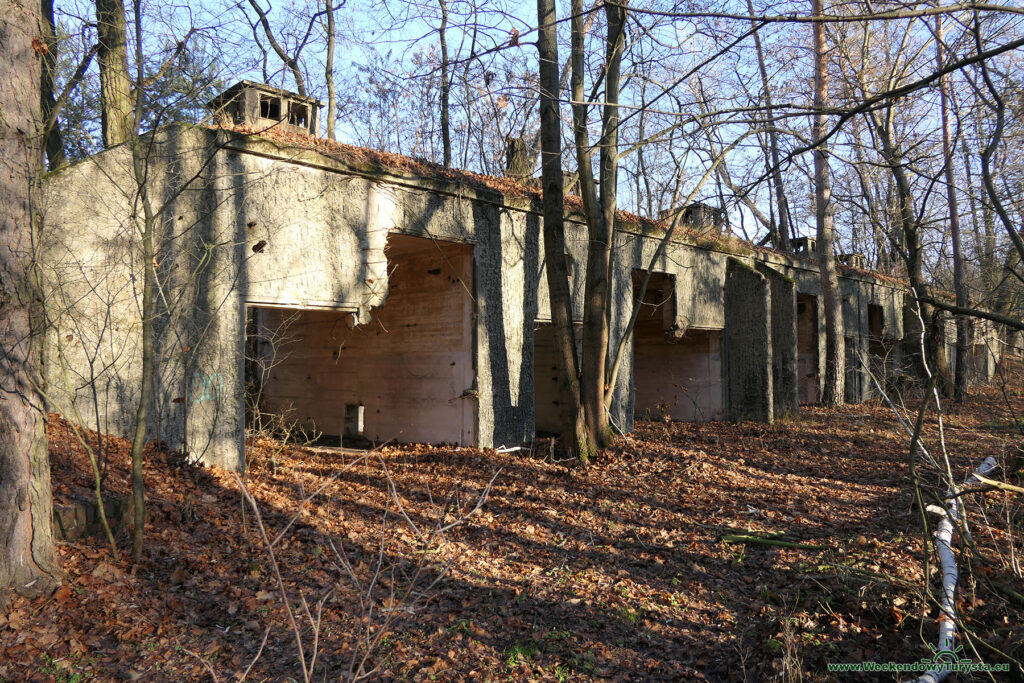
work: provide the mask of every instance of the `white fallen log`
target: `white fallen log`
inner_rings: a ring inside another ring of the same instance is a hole
[[[959,572],[952,546],[953,535],[957,524],[961,521],[960,503],[961,499],[954,485],[947,495],[948,505],[947,509],[934,505],[928,505],[927,510],[941,516],[935,535],[937,550],[942,570],[942,585],[940,601],[938,644],[936,651],[936,660],[941,654],[955,652],[956,628],[956,606],[955,601]],[[978,467],[964,482],[965,486],[981,482],[980,477],[985,475],[997,466],[996,460],[990,456],[983,461]],[[938,683],[946,678],[953,671],[939,666],[929,670],[917,679],[918,683]]]

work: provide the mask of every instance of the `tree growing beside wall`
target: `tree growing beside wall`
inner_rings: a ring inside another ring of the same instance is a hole
[[[631,315],[615,344],[612,339],[610,321],[613,303],[615,228],[619,219],[618,172],[623,155],[619,148],[622,104],[620,98],[622,64],[627,45],[629,11],[626,3],[604,3],[603,61],[590,97],[586,92],[587,35],[590,29],[590,15],[597,13],[597,6],[586,12],[582,0],[571,2],[570,40],[570,105],[574,145],[573,156],[586,225],[587,255],[579,357],[575,330],[572,324],[572,303],[564,254],[564,204],[561,169],[559,165],[561,126],[556,107],[561,85],[557,73],[558,55],[554,33],[555,3],[544,0],[538,2],[541,30],[538,48],[540,58],[542,177],[545,225],[545,261],[559,360],[563,379],[562,394],[567,406],[563,428],[568,451],[585,462],[612,440],[610,409],[627,342],[631,337],[653,270],[684,216],[682,211],[674,211],[640,284]],[[741,132],[733,142],[718,149],[712,146],[710,161],[683,203],[689,204],[709,179],[722,172],[724,160],[744,139],[764,130],[755,128]],[[678,206],[685,170],[676,158],[670,207]],[[598,141],[590,140],[591,108],[601,110]],[[630,147],[630,151],[643,150],[645,142]],[[556,221],[549,239],[548,221]]]
[[[24,593],[43,593],[59,581],[60,571],[53,544],[51,527],[52,507],[49,463],[43,426],[44,406],[39,387],[40,342],[36,258],[36,240],[33,201],[37,182],[43,170],[43,131],[40,105],[41,62],[45,44],[38,38],[39,6],[30,2],[4,0],[0,5],[0,42],[4,47],[0,65],[0,242],[4,245],[0,252],[0,599],[9,588]]]
[[[179,149],[175,142],[185,128],[158,130],[166,123],[181,120],[183,113],[203,102],[218,77],[202,49],[192,50],[202,37],[192,25],[182,29],[180,40],[163,43],[164,48],[147,55],[147,31],[154,25],[138,0],[131,2],[132,21],[127,21],[122,3],[97,2],[97,11],[105,23],[97,45],[125,46],[123,59],[119,49],[99,65],[101,92],[111,83],[128,82],[114,91],[127,91],[129,111],[124,114],[122,98],[112,98],[109,93],[100,98],[105,147],[120,147],[107,153],[111,172],[118,174],[119,197],[109,197],[106,207],[122,215],[112,216],[123,232],[116,237],[126,252],[127,267],[127,282],[111,282],[110,274],[84,266],[72,243],[58,243],[57,230],[45,243],[57,255],[46,264],[45,319],[51,335],[67,334],[56,343],[51,373],[79,373],[72,382],[65,381],[73,415],[82,417],[77,405],[79,389],[94,395],[87,413],[101,430],[116,420],[95,397],[98,383],[105,383],[107,393],[114,393],[122,413],[131,398],[132,468],[133,527],[131,556],[137,562],[142,556],[146,515],[143,459],[148,439],[163,437],[161,408],[155,391],[161,375],[180,362],[168,357],[173,353],[182,356],[180,339],[174,339],[173,326],[183,318],[198,315],[185,291],[201,278],[210,261],[210,251],[221,245],[200,245],[195,261],[200,265],[182,275],[194,242],[201,242],[194,229],[180,228],[181,215],[171,221],[167,213],[205,170],[216,150],[200,152],[197,161],[195,150]],[[141,332],[136,361],[129,360],[132,350],[110,343],[119,324],[137,325]],[[117,367],[129,362],[138,363],[138,388],[118,386]],[[177,66],[195,67],[191,57],[198,54],[198,78],[186,83],[172,73]],[[124,33],[130,26],[133,32],[131,39]],[[137,320],[126,321],[137,311]]]
[[[812,138],[815,142],[814,157],[814,200],[817,244],[817,256],[822,295],[822,311],[825,319],[826,341],[822,402],[827,405],[839,405],[845,401],[845,376],[844,323],[835,257],[835,236],[828,144],[825,140],[828,124],[828,48],[826,40],[826,27],[822,21],[814,21],[813,28],[814,81]],[[818,19],[824,15],[822,0],[812,0],[812,15]]]
[[[564,206],[560,157],[561,121],[557,111],[559,87],[555,8],[553,0],[537,0],[542,34],[538,45],[541,68],[541,133],[543,156],[542,168],[545,211],[545,259],[558,354],[563,378],[563,393],[570,405],[563,429],[570,452],[585,463],[612,438],[606,400],[612,388],[607,382],[611,285],[610,272],[617,207],[617,188],[619,116],[618,93],[625,38],[627,6],[606,4],[605,67],[604,71],[605,91],[600,140],[597,144],[599,176],[595,180],[588,124],[589,105],[584,92],[584,14],[582,0],[573,0],[571,28],[571,88],[574,149],[585,218],[588,244],[581,347],[583,352],[577,362],[571,298],[564,255]]]

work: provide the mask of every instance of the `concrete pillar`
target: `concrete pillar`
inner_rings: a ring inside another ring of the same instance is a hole
[[[724,359],[726,418],[730,420],[751,420],[771,422],[773,418],[771,290],[767,278],[748,265],[731,257],[727,262],[724,295],[725,317],[723,351]]]
[[[773,415],[776,419],[795,412],[799,408],[797,357],[797,293],[795,281],[779,272],[762,264],[758,264],[758,271],[768,279],[770,291],[771,344],[772,352],[772,383]]]
[[[219,154],[209,165],[212,176],[198,201],[202,218],[192,238],[199,245],[212,245],[204,263],[191,266],[188,288],[193,298],[192,310],[177,321],[180,338],[187,349],[183,366],[186,450],[190,458],[239,472],[245,468],[244,371],[245,331],[246,251],[251,249],[247,243],[244,206],[245,192],[239,186],[244,180],[239,157]],[[188,258],[196,259],[203,251],[194,247]]]

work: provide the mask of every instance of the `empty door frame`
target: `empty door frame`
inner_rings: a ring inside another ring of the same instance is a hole
[[[706,329],[690,329],[680,338],[676,332],[675,277],[665,273],[652,273],[633,332],[633,360],[634,416],[638,419],[667,419],[685,421],[705,421],[721,419],[723,410],[722,354],[722,330]],[[634,270],[634,303],[645,271]]]

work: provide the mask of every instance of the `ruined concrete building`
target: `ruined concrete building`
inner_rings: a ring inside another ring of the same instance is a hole
[[[537,190],[512,179],[491,178],[314,138],[319,102],[243,81],[212,102],[220,126],[167,126],[140,140],[136,167],[128,144],[105,151],[50,176],[45,189],[43,261],[49,328],[45,370],[49,401],[68,417],[116,434],[132,427],[140,382],[142,258],[140,231],[146,214],[155,225],[157,281],[155,431],[169,447],[229,468],[243,467],[246,413],[279,414],[320,433],[348,438],[490,446],[518,444],[557,428],[559,407]],[[626,431],[643,415],[686,420],[747,419],[769,421],[817,401],[825,358],[819,275],[812,259],[757,249],[721,234],[722,214],[703,205],[689,211],[705,229],[683,232],[656,264],[615,392],[612,419]],[[840,281],[846,330],[847,399],[860,402],[873,392],[861,357],[879,370],[896,362],[904,332],[906,293],[897,282],[845,267]],[[611,343],[618,343],[632,311],[635,290],[664,232],[664,223],[621,214],[615,234]],[[584,220],[567,204],[567,247],[576,311],[581,311],[586,242]],[[979,346],[978,371],[989,374],[995,358]]]

